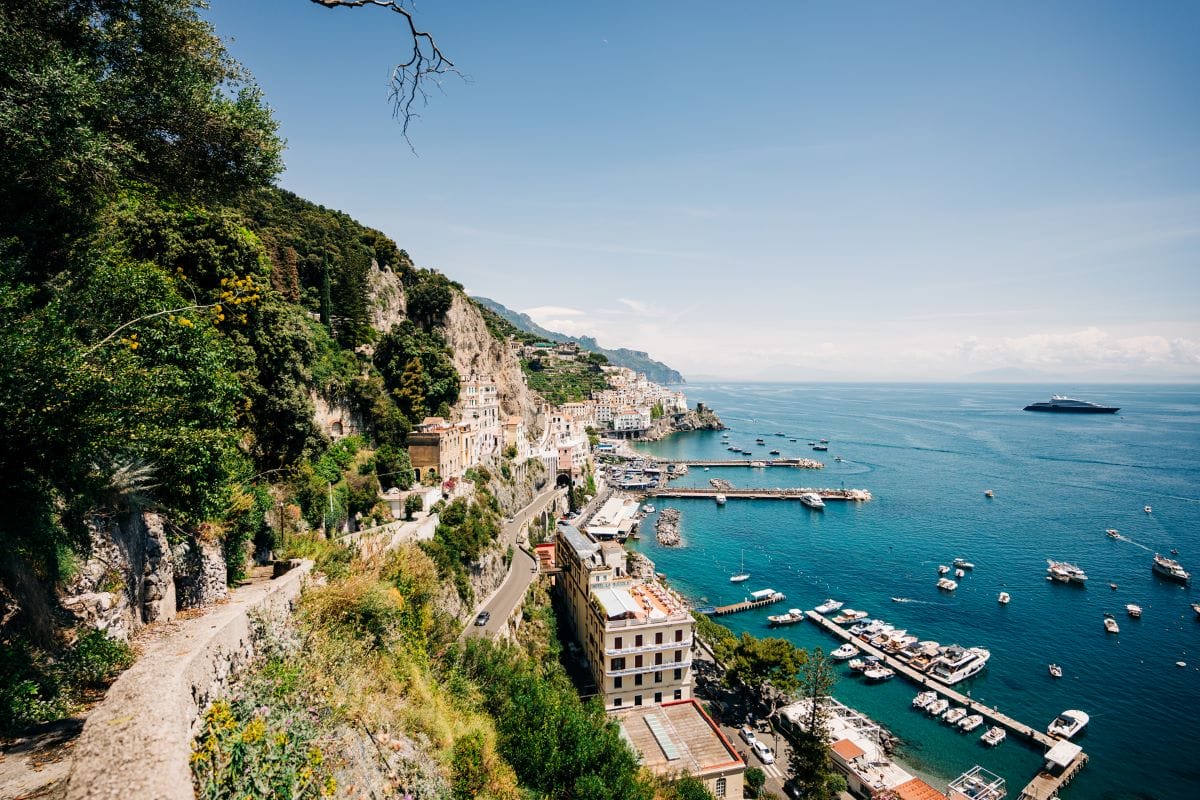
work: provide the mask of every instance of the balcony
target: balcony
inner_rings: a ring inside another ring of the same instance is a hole
[[[689,656],[686,660],[679,662],[665,662],[662,664],[649,664],[638,667],[629,667],[619,670],[606,669],[604,673],[606,677],[612,677],[630,675],[640,673],[651,673],[657,671],[661,671],[667,673],[674,669],[685,669],[690,667],[693,661]],[[671,680],[664,675],[664,682]]]
[[[693,644],[693,638],[689,637],[681,641],[665,641],[660,644],[653,643],[645,644],[641,646],[607,649],[603,652],[607,656],[618,656],[656,651],[677,649],[690,650]]]

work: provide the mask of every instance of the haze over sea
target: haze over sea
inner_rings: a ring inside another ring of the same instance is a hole
[[[1091,715],[1091,724],[1077,740],[1092,760],[1063,796],[1070,798],[1196,797],[1200,768],[1194,757],[1196,712],[1200,707],[1200,623],[1188,604],[1200,600],[1200,591],[1165,581],[1151,573],[1152,553],[1178,550],[1181,563],[1200,578],[1200,389],[1194,386],[1101,386],[850,384],[705,384],[687,385],[689,401],[710,404],[729,428],[729,442],[764,458],[775,448],[785,457],[819,457],[825,469],[694,468],[679,484],[706,487],[710,478],[723,477],[737,486],[799,486],[867,488],[875,499],[863,504],[832,502],[820,513],[792,501],[730,499],[724,508],[709,500],[661,500],[655,505],[681,509],[683,546],[663,549],[653,541],[651,517],[639,544],[674,586],[695,603],[731,603],[767,586],[786,593],[786,603],[721,619],[736,631],[785,636],[801,646],[833,649],[838,642],[809,622],[771,631],[765,617],[791,607],[810,609],[830,596],[926,639],[988,648],[993,656],[982,674],[955,687],[1040,730],[1060,711],[1078,707]],[[994,751],[977,742],[981,730],[961,735],[909,707],[917,688],[902,678],[867,686],[841,664],[835,695],[903,737],[900,758],[923,774],[946,780],[978,763],[1004,777],[1013,798],[1037,770],[1041,754],[1012,736]],[[681,433],[638,449],[664,458],[730,459],[720,432]],[[1122,408],[1116,416],[1023,413],[1022,406],[1068,390],[1072,396]],[[952,595],[935,589],[936,567],[961,555],[976,564]],[[1046,581],[1047,558],[1072,561],[1091,578],[1085,588]],[[743,552],[751,580],[739,586],[729,582]],[[1105,634],[1103,613],[1115,614],[1121,634]],[[1057,681],[1046,673],[1050,661],[1062,665],[1065,677]],[[808,442],[829,438],[828,453],[813,453]],[[1142,605],[1142,620],[1127,617],[1126,603]],[[996,601],[1002,589],[1013,597],[1006,607]],[[1119,529],[1122,539],[1107,538],[1106,528]]]

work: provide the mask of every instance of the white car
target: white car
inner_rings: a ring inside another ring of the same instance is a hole
[[[743,725],[739,730],[739,735],[746,744],[753,748],[758,744],[753,729],[747,725]]]
[[[757,739],[750,744],[762,763],[766,765],[773,764],[775,760],[773,753],[765,743]]]

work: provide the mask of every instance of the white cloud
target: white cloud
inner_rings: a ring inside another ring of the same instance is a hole
[[[1029,334],[1024,336],[986,339],[970,337],[960,343],[958,353],[973,367],[996,367],[1017,366],[1044,369],[1091,369],[1166,368],[1192,370],[1200,367],[1200,342],[1183,338],[1169,338],[1159,335],[1137,335],[1118,337],[1094,326],[1070,332]]]
[[[524,309],[522,312],[533,318],[535,322],[544,326],[547,324],[542,320],[554,317],[576,317],[585,316],[587,312],[582,310],[570,307],[547,305]]]

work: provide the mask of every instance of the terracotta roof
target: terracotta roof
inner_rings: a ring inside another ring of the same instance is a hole
[[[919,778],[914,778],[893,788],[893,790],[901,800],[945,800],[945,794]]]
[[[863,750],[855,744],[850,739],[842,739],[831,745],[831,749],[848,762],[865,754]]]

